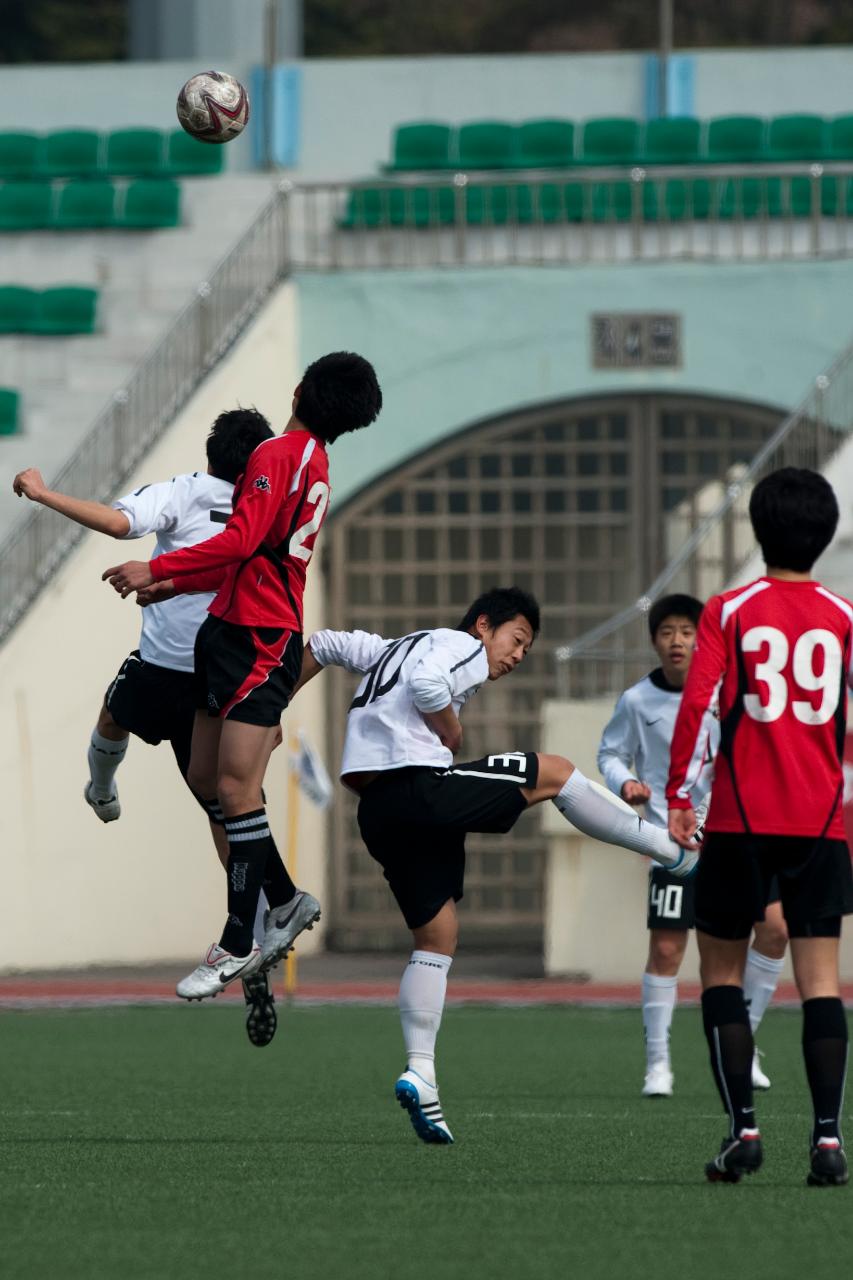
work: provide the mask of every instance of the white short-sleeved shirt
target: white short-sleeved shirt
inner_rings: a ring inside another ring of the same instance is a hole
[[[129,540],[156,533],[154,556],[197,544],[221,532],[232,511],[234,485],[205,473],[178,475],[168,482],[147,485],[115,501],[112,505],[130,520]],[[174,670],[190,672],[194,671],[194,648],[196,635],[215,593],[176,596],[173,600],[149,606],[143,610],[140,655],[147,662]]]
[[[411,766],[450,767],[454,758],[422,716],[424,712],[440,711],[451,705],[456,714],[489,677],[488,663],[483,643],[467,632],[441,628],[414,633],[393,641],[361,631],[350,632],[320,631],[310,638],[310,650],[321,665],[338,665],[364,675],[349,710],[341,770],[342,776],[352,772],[382,771]]]

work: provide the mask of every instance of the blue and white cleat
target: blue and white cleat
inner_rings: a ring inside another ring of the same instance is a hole
[[[398,1079],[395,1085],[395,1096],[402,1108],[408,1112],[413,1127],[420,1140],[430,1144],[452,1144],[454,1140],[442,1114],[437,1087],[431,1084],[413,1070],[407,1069]]]

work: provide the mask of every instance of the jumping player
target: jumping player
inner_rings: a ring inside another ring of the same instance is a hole
[[[302,599],[308,564],[328,506],[330,491],[326,447],[341,435],[370,425],[381,410],[382,396],[373,368],[362,356],[341,352],[324,356],[308,367],[294,394],[291,417],[282,435],[257,447],[235,492],[234,511],[222,534],[198,545],[157,557],[149,563],[132,562],[107,570],[104,575],[122,596],[161,583],[160,597],[216,587],[218,591],[196,641],[196,712],[188,782],[211,813],[221,807],[228,841],[228,917],[219,941],[211,945],[200,965],[176,986],[178,995],[189,1000],[214,996],[235,979],[273,966],[291,947],[298,934],[319,918],[320,905],[312,895],[298,891],[287,873],[270,832],[262,794],[263,777],[284,710],[300,674],[302,657]],[[262,947],[253,944],[252,926],[262,888],[270,905]]]
[[[675,594],[656,601],[649,613],[649,632],[660,666],[622,694],[599,744],[598,766],[610,789],[631,805],[644,806],[647,818],[658,825],[667,826],[665,790],[669,769],[672,734],[693,652],[703,603],[689,595]],[[642,1004],[647,1064],[642,1094],[649,1097],[671,1096],[674,1082],[670,1056],[670,1030],[677,997],[677,977],[685,954],[689,929],[694,927],[694,880],[676,881],[664,867],[650,867],[647,924],[650,933],[648,959],[642,981]],[[773,889],[765,920],[756,926],[754,944],[748,952],[744,989],[754,1035],[773,995],[784,960],[787,937],[777,889]],[[719,723],[714,709],[707,710],[702,727],[707,750],[691,769],[691,797],[695,807],[705,807],[713,776],[711,762],[719,744]],[[771,1083],[761,1068],[757,1050],[753,1065],[753,1087],[768,1088]]]
[[[358,823],[366,848],[381,866],[412,935],[415,947],[403,976],[398,997],[408,1064],[394,1086],[397,1100],[405,1108],[419,1137],[427,1143],[450,1143],[453,1139],[441,1112],[434,1068],[435,1046],[444,1004],[448,973],[457,944],[456,904],[463,895],[466,832],[506,833],[527,808],[550,798],[567,820],[589,835],[650,856],[686,875],[696,863],[692,852],[684,859],[665,831],[633,815],[625,806],[604,796],[564,757],[519,751],[502,752],[463,764],[453,764],[462,743],[461,708],[485,682],[506,676],[522,662],[539,631],[540,611],[534,598],[517,588],[494,589],[475,600],[456,629],[422,630],[393,641],[363,632],[320,631],[312,636],[306,649],[300,686],[330,664],[364,675],[350,708],[341,769],[343,782],[359,794]]]
[[[761,1167],[762,1147],[753,1105],[751,1074],[753,1039],[743,991],[744,965],[752,922],[762,917],[771,877],[778,876],[796,980],[803,1004],[803,1055],[814,1108],[808,1183],[814,1186],[842,1185],[849,1178],[839,1122],[847,1061],[848,1028],[839,988],[839,941],[843,916],[853,911],[853,876],[842,823],[842,758],[853,645],[853,605],[811,579],[811,567],[832,540],[838,521],[838,504],[828,481],[813,471],[785,467],[765,477],[752,492],[749,515],[768,570],[759,580],[711,599],[705,608],[673,738],[668,794],[670,834],[688,849],[696,824],[689,793],[690,767],[701,742],[703,715],[719,691],[721,733],[712,797],[696,882],[695,908],[703,990],[702,1010],[712,1069],[731,1126],[718,1155],[705,1166],[709,1180],[733,1182]]]
[[[195,639],[214,594],[186,595],[168,604],[155,604],[144,610],[139,648],[128,655],[107,690],[88,749],[89,778],[84,788],[84,798],[101,822],[116,821],[122,814],[115,774],[126,755],[131,733],[151,745],[169,741],[181,775],[186,781],[195,713],[193,658]],[[224,526],[232,510],[234,485],[256,446],[273,435],[267,419],[255,409],[238,409],[219,414],[206,440],[207,471],[177,476],[166,482],[145,485],[108,506],[48,489],[38,469],[30,468],[15,476],[14,491],[92,530],[120,539],[136,539],[155,533],[157,554],[196,544]],[[274,1000],[265,976],[257,973],[244,982],[247,1011],[247,1035],[258,1048],[269,1044],[277,1030]],[[211,833],[223,867],[227,866],[228,848],[220,813],[209,812]]]

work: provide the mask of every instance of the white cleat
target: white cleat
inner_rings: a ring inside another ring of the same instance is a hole
[[[668,1064],[664,1062],[652,1064],[647,1070],[642,1091],[642,1097],[670,1097],[673,1093],[674,1075]]]
[[[771,1082],[768,1076],[764,1072],[761,1066],[760,1059],[763,1055],[761,1051],[756,1049],[754,1055],[752,1065],[752,1085],[754,1089],[768,1090],[771,1086]]]
[[[106,800],[98,800],[91,795],[92,782],[91,780],[84,785],[84,799],[102,822],[107,823],[118,819],[121,814],[121,807],[117,790],[113,796]]]
[[[236,979],[248,977],[261,966],[261,949],[254,943],[251,952],[243,957],[233,955],[214,942],[210,947],[202,963],[191,973],[177,984],[176,995],[187,1000],[200,1000],[218,995],[229,984]]]
[[[408,1113],[415,1132],[422,1141],[429,1144],[452,1144],[454,1140],[442,1114],[437,1087],[431,1084],[415,1071],[408,1069],[397,1079],[395,1086],[395,1096],[398,1102]]]
[[[285,904],[267,911],[264,917],[265,932],[262,946],[260,967],[265,970],[269,969],[292,949],[294,941],[303,930],[313,928],[313,924],[320,919],[321,910],[319,902],[310,894],[297,890],[295,897]]]

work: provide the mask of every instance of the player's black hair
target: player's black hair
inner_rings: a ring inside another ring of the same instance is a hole
[[[535,637],[540,629],[540,610],[538,602],[531,594],[517,587],[502,588],[494,587],[483,593],[473,602],[456,628],[461,631],[470,631],[481,615],[486,615],[489,621],[490,627],[494,629],[520,615],[528,621]]]
[[[703,610],[703,603],[696,598],[686,594],[675,593],[663,597],[654,603],[649,611],[648,622],[650,636],[653,642],[658,630],[665,618],[674,616],[688,619],[697,627]]]
[[[301,381],[296,412],[297,420],[329,445],[340,436],[367,426],[376,419],[382,407],[382,393],[373,366],[362,356],[348,352],[336,352],[325,355],[308,366]]]
[[[245,470],[249,457],[256,447],[274,434],[266,417],[255,408],[238,408],[223,412],[214,421],[206,443],[206,452],[211,471],[215,477],[233,484]]]
[[[807,573],[832,540],[838,524],[839,510],[835,494],[827,480],[817,472],[807,469],[785,467],[767,475],[754,488],[750,499],[749,512],[754,532],[767,566]]]

